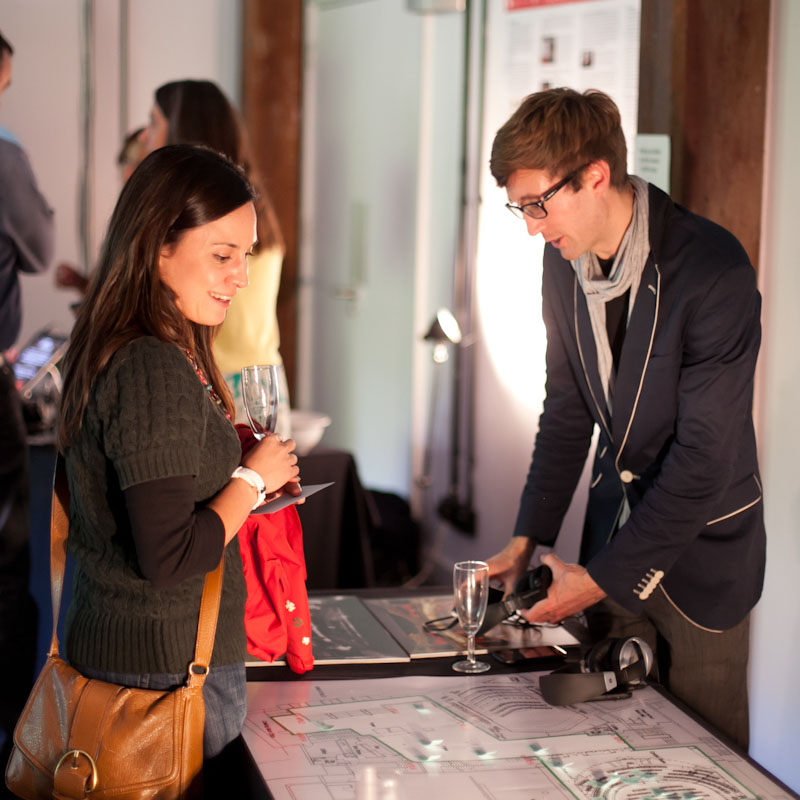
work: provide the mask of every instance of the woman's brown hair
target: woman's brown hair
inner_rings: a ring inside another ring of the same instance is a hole
[[[189,145],[168,145],[149,154],[137,168],[124,186],[113,211],[98,265],[77,315],[63,367],[64,380],[58,432],[58,447],[63,451],[80,428],[92,385],[118,349],[139,337],[149,335],[191,351],[230,414],[234,413],[231,395],[210,353],[214,328],[187,321],[176,306],[173,292],[160,280],[159,257],[164,246],[178,242],[184,232],[220,218],[254,200],[255,192],[243,170],[224,156],[208,148]]]

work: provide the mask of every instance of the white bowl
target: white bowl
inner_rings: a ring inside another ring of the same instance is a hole
[[[291,435],[296,445],[296,453],[301,456],[308,454],[319,442],[324,434],[325,428],[331,424],[330,416],[317,412],[292,409],[290,415]]]

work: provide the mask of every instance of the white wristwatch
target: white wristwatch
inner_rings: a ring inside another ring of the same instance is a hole
[[[248,467],[240,466],[232,472],[231,479],[240,478],[248,483],[256,489],[257,493],[257,497],[256,501],[252,507],[253,510],[264,503],[266,496],[266,487],[264,481],[258,472]]]

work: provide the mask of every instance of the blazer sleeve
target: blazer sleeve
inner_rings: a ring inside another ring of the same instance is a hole
[[[757,290],[755,272],[748,263],[725,270],[712,283],[686,325],[677,390],[678,404],[674,435],[654,479],[612,541],[588,563],[587,568],[594,580],[617,602],[636,613],[642,599],[636,589],[645,575],[666,574],[712,519],[730,487],[739,451],[752,428],[752,404],[754,373],[760,341],[760,296]]]

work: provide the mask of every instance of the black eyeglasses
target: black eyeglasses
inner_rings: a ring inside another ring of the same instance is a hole
[[[445,617],[430,619],[423,621],[423,629],[429,632],[438,632],[450,630],[459,622],[455,609],[453,609],[449,615]],[[503,620],[503,624],[519,628],[548,627],[543,623],[531,623],[523,617],[517,612],[515,612]]]
[[[535,219],[543,219],[547,217],[548,213],[543,203],[550,201],[557,192],[577,176],[580,172],[592,163],[588,162],[576,169],[547,191],[539,200],[530,202],[520,205],[506,203],[506,207],[519,219],[524,219],[525,214]]]

